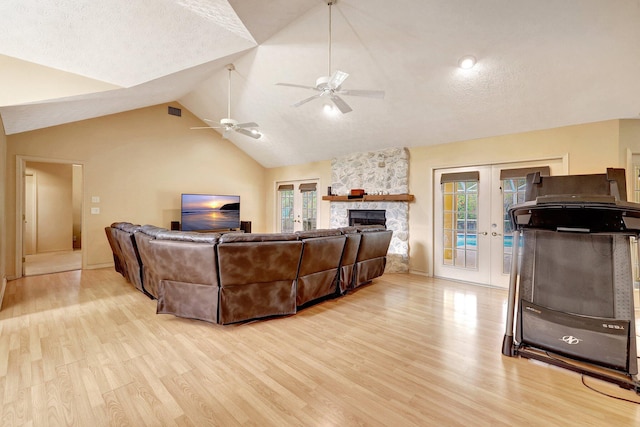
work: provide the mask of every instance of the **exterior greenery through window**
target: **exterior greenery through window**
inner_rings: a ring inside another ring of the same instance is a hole
[[[508,274],[510,273],[512,254],[512,243],[513,239],[512,234],[514,230],[511,224],[508,214],[508,210],[512,205],[525,202],[526,179],[523,177],[518,177],[502,180],[503,208],[503,273]]]
[[[457,267],[477,269],[478,265],[477,239],[478,207],[478,181],[454,181],[443,183],[443,204],[444,208],[443,227],[443,264]]]
[[[293,199],[294,195],[293,193],[293,189],[284,189],[279,191],[280,197],[280,206],[281,228],[281,232],[293,232],[294,222]]]
[[[303,230],[315,230],[317,226],[317,193],[315,189],[311,191],[306,191],[302,192],[302,202],[303,224]]]

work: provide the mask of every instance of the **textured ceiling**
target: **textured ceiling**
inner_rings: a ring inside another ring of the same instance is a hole
[[[230,140],[266,167],[330,159],[335,156],[393,146],[419,146],[611,119],[640,117],[640,0],[492,0],[480,2],[476,0],[339,0],[333,8],[332,71],[339,69],[350,73],[343,88],[385,90],[385,100],[343,97],[354,110],[346,115],[327,116],[319,99],[295,108],[290,105],[314,93],[304,89],[274,85],[277,81],[312,86],[317,78],[328,74],[328,7],[325,0],[1,0],[0,9],[0,110],[7,135],[176,100],[199,117],[217,121],[227,116],[227,64],[233,62],[237,70],[232,74],[232,119],[258,122],[264,137],[257,140],[233,132]],[[472,70],[457,69],[458,59],[468,53],[479,59]]]

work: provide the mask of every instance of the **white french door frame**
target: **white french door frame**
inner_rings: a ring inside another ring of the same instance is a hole
[[[318,186],[320,182],[320,178],[312,178],[308,179],[294,180],[279,181],[275,183],[275,198],[276,196],[275,206],[276,210],[275,215],[276,224],[274,229],[278,232],[282,232],[282,211],[280,191],[277,189],[283,185],[293,185],[293,231],[302,231],[304,227],[302,192],[300,190],[300,185],[305,184],[315,184],[316,188],[316,197],[315,204],[316,208],[315,213],[315,218],[318,222],[319,212],[319,205],[320,194]]]
[[[534,167],[545,165],[551,166],[551,175],[566,175],[568,171],[569,159],[567,154],[561,156],[529,160],[523,160],[501,163],[433,168],[432,172],[433,240],[432,263],[434,276],[449,279],[504,288],[508,287],[509,274],[503,273],[503,202],[500,177],[500,170],[507,169]],[[480,178],[478,185],[478,197],[477,252],[477,268],[460,268],[443,265],[443,255],[443,215],[442,211],[443,205],[440,178],[442,173],[470,172],[478,170]]]

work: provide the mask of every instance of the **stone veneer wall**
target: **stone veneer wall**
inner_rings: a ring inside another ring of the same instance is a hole
[[[408,181],[409,153],[406,148],[394,148],[372,152],[356,153],[332,159],[332,195],[348,195],[351,189],[358,188],[364,189],[367,194],[408,194]],[[387,228],[393,231],[393,235],[387,257],[387,263],[386,272],[408,272],[409,260],[409,231],[408,202],[332,202],[330,208],[330,227],[335,228],[348,226],[348,209],[386,209]]]

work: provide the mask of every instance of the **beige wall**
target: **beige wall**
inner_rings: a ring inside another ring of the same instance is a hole
[[[37,236],[36,253],[72,250],[72,242],[73,211],[72,206],[72,165],[59,163],[27,162],[26,172],[34,174],[36,184],[35,188]]]
[[[169,227],[171,221],[180,219],[180,194],[184,192],[199,193],[237,194],[241,196],[241,220],[251,220],[255,232],[265,231],[264,212],[265,201],[264,184],[265,169],[259,164],[213,130],[190,130],[190,126],[203,126],[202,122],[184,108],[181,117],[167,115],[167,104],[156,106],[15,135],[7,136],[7,184],[6,223],[9,227],[7,235],[7,273],[15,276],[16,171],[16,156],[25,156],[32,160],[46,161],[50,159],[62,160],[84,165],[83,223],[83,261],[86,268],[91,268],[112,265],[112,255],[105,236],[104,227],[116,221],[125,221]],[[92,207],[100,207],[100,215],[89,214]],[[91,203],[91,196],[100,196],[100,203]]]
[[[409,183],[410,193],[415,194],[415,201],[410,204],[410,271],[432,275],[433,209],[433,171],[438,168],[506,163],[553,158],[563,158],[567,164],[567,172],[573,174],[604,173],[607,167],[625,167],[628,149],[640,153],[640,120],[621,121],[613,120],[602,122],[495,137],[437,145],[410,148],[410,174]],[[320,195],[324,194],[322,190],[331,184],[330,161],[303,165],[270,169],[266,174],[267,206],[268,224],[275,223],[273,206],[275,181],[315,175],[324,179],[320,186]],[[329,202],[320,201],[322,220],[318,227],[327,227],[329,223]]]

